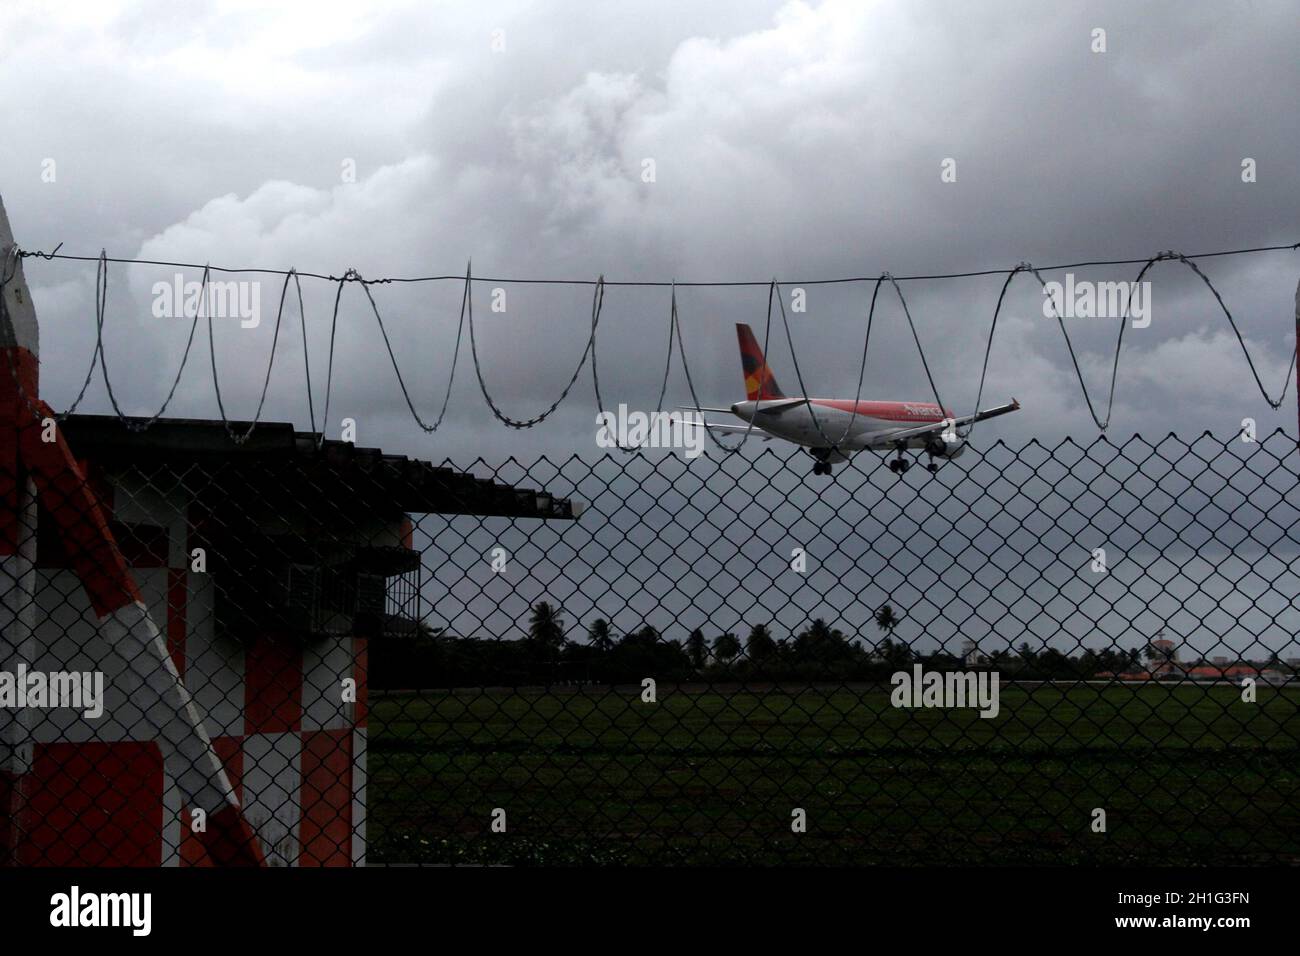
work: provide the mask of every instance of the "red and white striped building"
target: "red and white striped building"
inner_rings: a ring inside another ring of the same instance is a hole
[[[5,212],[0,203],[0,611],[0,672],[102,673],[104,713],[94,717],[72,707],[0,707],[0,865],[200,865],[356,866],[366,859],[367,663],[370,640],[414,629],[421,589],[410,512],[573,518],[570,502],[294,430],[290,424],[260,424],[247,441],[236,444],[221,421],[158,420],[145,430],[128,429],[115,417],[73,416],[54,427],[54,413],[39,400],[37,319]]]
[[[257,834],[268,865],[348,866],[365,862],[366,640],[349,634],[222,633],[216,612],[219,569],[194,572],[192,553],[205,542],[191,521],[188,487],[130,487],[118,479],[92,479],[111,514],[117,538],[152,617],[165,636],[169,651],[249,823]],[[73,570],[52,547],[38,552],[36,650],[29,670],[103,671],[107,690],[103,717],[94,721],[68,709],[43,712],[32,727],[34,751],[18,822],[23,837],[16,862],[20,865],[203,865],[207,856],[189,829],[190,814],[150,732],[169,718],[163,702],[137,702],[132,681],[107,643]],[[251,566],[231,573],[257,575],[267,570]],[[354,680],[355,694],[345,692],[347,678]],[[93,477],[98,467],[90,460],[84,466]]]

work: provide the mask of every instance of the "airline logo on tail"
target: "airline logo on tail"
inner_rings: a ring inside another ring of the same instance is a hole
[[[744,374],[747,397],[750,401],[785,398],[782,393],[749,326],[737,323],[737,330]]]

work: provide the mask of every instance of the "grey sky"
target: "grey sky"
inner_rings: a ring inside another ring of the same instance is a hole
[[[24,247],[113,256],[383,276],[461,274],[471,256],[477,276],[708,280],[794,280],[856,275],[929,273],[1278,244],[1300,241],[1298,9],[1294,3],[783,3],[745,2],[384,4],[169,2],[9,5],[0,12],[0,77],[7,89],[0,183],[13,229]],[[690,479],[612,499],[600,475],[686,468],[652,452],[642,465],[617,457],[588,472],[534,470],[528,481],[608,506],[605,519],[526,529],[465,519],[437,537],[428,554],[475,564],[491,542],[513,538],[523,581],[463,578],[436,600],[439,623],[513,635],[531,600],[551,596],[578,626],[601,612],[625,629],[649,619],[674,637],[694,622],[739,629],[768,613],[789,630],[818,613],[858,633],[882,600],[894,600],[935,641],[961,634],[994,643],[1050,636],[1062,650],[1114,640],[1130,647],[1165,624],[1203,652],[1284,646],[1279,630],[1249,614],[1277,615],[1294,578],[1224,588],[1215,572],[1179,571],[1160,529],[1128,544],[1115,580],[1139,598],[1158,581],[1159,600],[1084,619],[1050,602],[1082,598],[1090,584],[1057,580],[1016,542],[1006,582],[965,581],[943,547],[887,555],[892,535],[965,533],[967,525],[900,511],[915,487],[849,470],[827,491],[794,482],[766,513],[730,463],[694,463]],[[1294,382],[1277,413],[1259,395],[1237,343],[1207,289],[1180,264],[1153,269],[1150,327],[1127,330],[1110,436],[1233,433],[1249,415],[1261,431],[1296,427]],[[362,289],[343,290],[327,434],[355,418],[358,442],[441,462],[597,456],[590,369],[552,420],[525,433],[504,428],[487,411],[464,344],[444,430],[428,437],[410,420]],[[508,285],[506,312],[491,312],[492,283],[475,285],[475,311],[484,378],[507,415],[527,419],[550,404],[568,381],[588,336],[590,287]],[[985,404],[1019,398],[1024,410],[981,426],[976,444],[1097,438],[1060,333],[1031,279],[1013,285],[996,335]],[[153,283],[173,281],[169,267],[111,267],[105,348],[116,391],[127,413],[151,414],[168,393],[191,323],[153,315]],[[1001,277],[903,284],[945,404],[970,410]],[[1272,395],[1282,386],[1295,343],[1294,300],[1300,255],[1286,252],[1206,261]],[[437,417],[451,364],[461,283],[373,286],[412,396],[426,421]],[[598,344],[604,400],[649,410],[660,392],[670,297],[665,289],[608,288]],[[94,263],[26,261],[41,321],[43,394],[60,410],[77,394],[94,346]],[[856,388],[870,283],[808,287],[808,312],[789,314],[804,381],[813,394],[850,397]],[[767,290],[680,289],[682,327],[702,403],[729,403],[744,395],[732,322],[749,321],[762,336]],[[227,413],[245,419],[256,406],[272,338],[280,279],[260,278],[261,325],[216,320],[217,358]],[[866,398],[931,398],[898,301],[883,291],[862,391]],[[264,417],[309,426],[299,317],[291,295]],[[660,580],[701,543],[676,540],[698,515],[673,496],[699,481],[738,515],[688,573]],[[1067,319],[1094,402],[1105,403],[1118,320]],[[335,285],[303,280],[316,413],[321,414]],[[205,327],[200,327],[170,415],[216,417]],[[1255,561],[1281,541],[1208,542],[1210,562]],[[707,565],[739,561],[773,587],[766,605]],[[1047,489],[990,486],[988,501],[1050,512]],[[818,570],[787,588],[782,570],[791,542],[809,546]],[[1019,597],[1043,609],[1043,634],[1011,614],[985,630],[979,624]],[[1060,520],[1055,571],[1086,561],[1088,540],[1064,540],[1073,512]],[[799,391],[790,351],[777,325],[769,357],[786,391]],[[1132,281],[1137,266],[1075,270],[1077,279]],[[840,550],[818,543],[840,524],[823,510],[857,516]],[[690,401],[676,359],[665,404]],[[81,410],[109,410],[97,376]],[[938,495],[961,478],[953,471],[928,488]],[[1243,159],[1254,159],[1258,181],[1242,182]],[[940,181],[944,160],[956,160],[956,182]],[[1105,29],[1106,53],[1092,53],[1094,29]],[[1290,610],[1273,620],[1294,634]],[[1213,490],[1217,507],[1242,503]]]
[[[0,14],[0,75],[9,89],[0,183],[16,234],[25,247],[115,255],[379,276],[460,273],[471,255],[477,275],[765,280],[939,271],[1292,242],[1300,240],[1295,4],[957,3],[282,4],[162,3],[12,6]],[[1257,394],[1240,350],[1208,292],[1180,265],[1155,268],[1151,327],[1128,332],[1112,433],[1234,431],[1245,416],[1294,430],[1293,398],[1274,414]],[[409,422],[363,294],[350,285],[341,312],[330,427],[355,416],[361,441],[431,458],[595,449],[589,373],[552,421],[524,436],[491,420],[464,354],[445,433],[427,438]],[[590,289],[509,286],[506,314],[489,312],[490,286],[478,285],[475,298],[485,377],[508,414],[528,418],[557,396],[583,349]],[[1026,410],[986,427],[988,436],[1095,435],[1060,336],[1031,281],[1016,280],[998,333],[986,402],[1018,397]],[[110,278],[108,361],[130,412],[152,412],[166,393],[189,322],[152,317],[151,287],[172,269],[114,266]],[[907,283],[910,304],[946,404],[969,407],[1000,279]],[[1300,259],[1288,252],[1210,261],[1205,267],[1239,320],[1270,393],[1280,388],[1294,343],[1293,298]],[[609,289],[599,343],[606,399],[647,409],[659,393],[668,298],[663,290]],[[448,283],[374,289],[419,408],[432,419],[445,387],[461,286]],[[45,396],[63,408],[78,388],[93,344],[93,264],[27,262],[42,322]],[[804,379],[816,394],[854,393],[869,285],[811,288],[807,313],[791,315]],[[733,401],[742,388],[731,322],[763,323],[766,290],[682,291],[678,300],[703,402]],[[230,414],[250,416],[265,366],[279,281],[262,284],[263,323],[254,330],[218,320],[218,362]],[[898,303],[885,294],[868,364],[864,397],[929,397]],[[296,306],[288,310],[266,416],[308,424]],[[1104,399],[1116,321],[1070,319],[1089,386]],[[332,285],[304,282],[315,387],[323,390]],[[215,416],[203,328],[173,411]],[[787,391],[797,383],[784,342],[770,356]],[[1136,266],[1077,273],[1080,278],[1132,280]],[[679,369],[670,381],[668,403],[688,400]],[[83,409],[103,411],[107,400],[96,382]],[[1258,182],[1241,182],[1242,158],[1257,161]],[[940,162],[956,159],[957,182],[940,182]],[[1107,53],[1090,52],[1095,27],[1106,29]],[[656,161],[656,182],[641,182],[645,158]],[[344,161],[355,161],[356,183],[340,181]],[[55,182],[42,181],[44,160],[55,160]]]

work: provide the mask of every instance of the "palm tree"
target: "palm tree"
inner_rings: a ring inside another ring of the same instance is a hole
[[[612,649],[615,645],[609,622],[602,618],[598,618],[588,627],[588,636],[590,645],[598,652],[604,653]]]
[[[741,651],[741,644],[734,634],[726,633],[715,638],[713,649],[715,656],[721,661],[728,662],[735,658]]]
[[[885,604],[875,613],[875,623],[879,629],[891,637],[900,620],[896,615],[891,605]]]
[[[776,645],[767,626],[760,624],[752,628],[748,637],[746,648],[747,655],[751,661],[758,662],[770,658],[776,649]]]
[[[686,643],[686,650],[692,666],[697,671],[702,670],[707,662],[708,652],[708,645],[701,629],[697,628],[691,632]]]
[[[552,658],[557,654],[565,642],[563,616],[559,608],[552,606],[549,602],[543,601],[534,606],[529,620],[529,637],[535,656],[541,660]]]

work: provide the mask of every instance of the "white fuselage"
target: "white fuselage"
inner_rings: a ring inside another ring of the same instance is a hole
[[[827,399],[781,399],[737,402],[729,408],[737,417],[776,437],[812,448],[824,449],[835,448],[846,453],[867,449],[894,449],[900,446],[915,449],[936,449],[946,457],[956,457],[962,450],[960,441],[937,442],[933,435],[890,441],[888,435],[899,430],[942,421],[953,417],[951,412],[934,403],[862,401]]]

